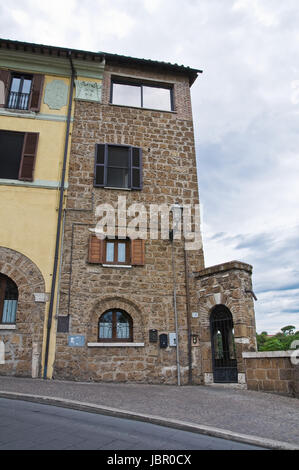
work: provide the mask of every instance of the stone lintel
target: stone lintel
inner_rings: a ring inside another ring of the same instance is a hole
[[[206,268],[198,272],[194,273],[195,275],[195,279],[206,277],[228,271],[235,270],[242,270],[247,272],[252,275],[252,266],[248,264],[238,261],[231,261],[229,262],[228,262],[213,266]]]

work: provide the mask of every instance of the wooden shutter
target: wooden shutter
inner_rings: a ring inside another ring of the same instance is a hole
[[[44,75],[40,75],[37,74],[33,75],[31,93],[29,107],[31,111],[39,112],[41,103],[43,89],[44,79]]]
[[[28,181],[33,181],[33,175],[35,164],[37,149],[39,134],[37,133],[25,133],[20,166],[18,179]]]
[[[103,187],[106,185],[107,161],[107,145],[103,144],[98,144],[96,145],[95,156],[95,163],[94,182],[94,186],[99,187]]]
[[[103,262],[104,250],[104,240],[99,239],[97,236],[92,234],[89,239],[89,243],[88,262],[91,263],[101,263]]]
[[[4,96],[2,96],[2,93],[0,89],[0,108],[2,108],[6,106],[8,92],[9,88],[9,84],[11,75],[9,71],[5,70],[0,70],[0,81],[2,81],[4,85]],[[3,86],[2,84],[1,87]]]
[[[131,240],[131,264],[134,265],[144,265],[145,263],[145,240],[139,239],[133,239],[135,240]]]
[[[131,152],[131,187],[132,189],[141,190],[142,188],[142,148],[132,147]]]

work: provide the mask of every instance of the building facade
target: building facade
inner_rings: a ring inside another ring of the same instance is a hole
[[[221,382],[246,383],[242,352],[256,350],[251,266],[235,261],[206,269],[200,232],[198,187],[190,88],[201,71],[177,65],[104,53],[95,53],[6,41],[2,41],[0,51],[4,66],[0,71],[1,131],[0,189],[3,193],[0,259],[1,286],[0,295],[0,338],[5,344],[5,364],[0,366],[0,374],[21,375],[70,380],[157,383],[185,385]],[[16,155],[14,173],[7,160],[12,151]]]
[[[78,52],[0,39],[0,215],[1,219],[0,234],[0,340],[5,352],[4,363],[0,367],[0,374],[30,376],[52,376],[51,365],[54,359],[55,347],[57,288],[60,254],[60,244],[63,221],[62,217],[67,187],[67,171],[69,152],[69,143],[72,125],[74,102],[73,83],[99,82],[102,74],[101,57],[94,61],[91,56],[85,57]],[[76,78],[73,70],[75,66],[77,71]]]
[[[245,382],[242,361],[242,350],[254,347],[254,337],[252,298],[245,290],[251,290],[251,267],[235,262],[224,274],[227,281],[224,285],[216,267],[211,275],[205,272],[203,251],[199,234],[197,244],[187,249],[185,237],[173,237],[173,232],[163,237],[162,221],[157,226],[155,237],[149,228],[149,219],[155,205],[170,207],[178,205],[183,212],[191,205],[193,229],[195,233],[195,209],[199,204],[190,87],[200,71],[172,65],[106,54],[101,103],[76,100],[69,171],[69,186],[66,211],[59,312],[61,326],[58,330],[54,378],[76,380],[163,383],[171,384],[206,383],[217,381]],[[215,362],[213,358],[210,318],[214,304],[223,306],[236,321],[235,342],[228,346],[228,337],[232,343],[234,326],[232,319],[222,328],[216,323],[218,335],[223,333],[223,344],[217,354],[223,357],[214,377]],[[135,240],[121,230],[129,225],[136,213],[131,211],[131,219],[123,220],[120,215],[121,209],[128,215],[134,203],[136,211],[144,210],[146,220],[143,235]],[[115,233],[102,239],[97,236],[97,226],[103,205],[115,209]]]

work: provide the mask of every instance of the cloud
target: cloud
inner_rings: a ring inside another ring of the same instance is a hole
[[[198,165],[199,187],[202,205],[204,250],[207,265],[238,259],[252,264],[254,288],[258,293],[256,305],[257,327],[272,331],[288,323],[299,325],[297,284],[299,279],[298,264],[299,187],[298,183],[299,167],[299,92],[298,29],[299,13],[297,0],[270,0],[238,0],[227,2],[220,0],[184,0],[157,0],[74,0],[43,2],[35,0],[15,0],[12,4],[5,2],[0,3],[0,24],[3,37],[25,41],[97,51],[103,51],[187,65],[204,71],[191,88]]]

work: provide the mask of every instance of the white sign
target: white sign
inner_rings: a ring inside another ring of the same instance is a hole
[[[48,301],[48,294],[44,293],[34,293],[35,301],[36,302],[40,302],[44,303]]]
[[[169,333],[169,346],[174,346],[178,345],[176,343],[176,333]]]

